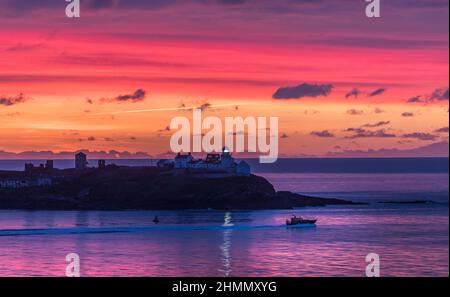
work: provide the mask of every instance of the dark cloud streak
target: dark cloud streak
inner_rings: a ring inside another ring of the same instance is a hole
[[[386,92],[386,89],[384,88],[380,88],[378,89],[377,89],[367,94],[368,97],[373,97],[378,96]]]
[[[322,130],[324,131],[313,131],[309,134],[312,136],[314,136],[324,138],[331,138],[335,136],[335,135],[327,130]]]
[[[306,97],[311,97],[313,98],[321,96],[328,96],[331,92],[334,87],[330,84],[312,84],[304,83],[299,85],[291,87],[281,87],[271,96],[275,99],[298,99]]]
[[[133,102],[131,103],[139,102],[145,100],[146,96],[146,91],[143,89],[138,89],[132,94],[130,94],[120,95],[116,97],[112,98],[103,98],[99,100],[102,102]]]
[[[20,93],[19,95],[12,97],[4,96],[0,96],[0,105],[9,106],[10,106],[25,102],[29,99],[25,97],[24,94]]]

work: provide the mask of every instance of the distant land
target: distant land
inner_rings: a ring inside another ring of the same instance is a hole
[[[111,151],[92,151],[85,149],[81,149],[83,150],[55,152],[51,151],[26,151],[18,153],[4,151],[0,150],[0,160],[36,160],[59,159],[68,159],[72,160],[74,155],[79,152],[85,153],[89,155],[91,159],[139,159],[152,158],[152,156],[144,152],[134,152],[110,150]]]
[[[353,157],[365,158],[388,157],[392,158],[409,157],[449,157],[449,142],[443,141],[420,147],[406,150],[392,149],[368,150],[347,150],[335,152],[331,152],[326,155],[329,157]]]
[[[449,143],[444,141],[422,146],[417,148],[404,150],[394,149],[364,150],[338,150],[330,152],[325,155],[280,155],[280,158],[406,158],[429,157],[449,157]],[[64,151],[60,152],[46,151],[37,151],[11,152],[0,150],[0,160],[40,160],[47,159],[72,159],[74,154],[79,152],[83,152],[89,155],[91,159],[140,159],[151,158],[158,159],[172,157],[173,153],[160,154],[153,156],[145,152],[133,152],[112,150],[108,151],[92,151],[85,149],[75,151]],[[239,158],[248,158],[257,157],[256,154],[242,153],[244,154],[233,154]]]
[[[89,168],[84,170],[68,169],[62,170],[54,169],[51,174],[53,181],[52,186],[39,186],[10,189],[6,188],[0,189],[0,209],[53,210],[150,210],[191,209],[217,209],[221,210],[230,209],[290,209],[296,207],[335,205],[358,204],[345,200],[311,197],[301,195],[290,192],[276,192],[272,184],[262,177],[254,175],[225,177],[217,178],[199,177],[194,174],[174,174],[173,169],[167,169],[152,167],[130,167],[110,166],[106,168]],[[0,171],[0,178],[9,179],[38,179],[40,175],[33,176],[23,172],[12,172]]]
[[[274,164],[260,164],[257,159],[246,159],[247,163],[251,166],[253,172],[262,173],[330,173],[336,174],[355,173],[365,173],[369,174],[384,173],[402,173],[406,174],[423,173],[449,173],[449,157],[437,157],[433,158],[423,157],[421,158],[296,158],[280,159]]]

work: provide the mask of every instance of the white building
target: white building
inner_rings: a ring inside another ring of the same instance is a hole
[[[192,162],[193,161],[193,157],[190,153],[186,155],[184,155],[180,153],[179,152],[175,158],[175,168],[180,169],[188,168],[188,163]]]
[[[200,172],[205,173],[205,171],[211,173],[223,173],[231,175],[236,175],[249,176],[251,172],[249,164],[244,161],[242,161],[237,164],[227,148],[224,148],[221,154],[213,153],[207,154],[206,160],[200,159],[194,159],[190,153],[186,155],[178,154],[175,158],[175,168],[180,169],[186,169]]]
[[[251,173],[251,168],[249,164],[245,161],[241,161],[237,164],[236,169],[236,174],[242,176],[249,176]]]

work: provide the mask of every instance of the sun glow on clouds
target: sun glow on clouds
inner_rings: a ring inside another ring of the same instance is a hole
[[[47,7],[44,14],[35,8],[26,10],[27,18],[20,17],[17,11],[0,0],[0,8],[9,13],[9,17],[0,19],[0,97],[6,103],[23,93],[29,100],[0,105],[0,150],[20,151],[42,148],[52,150],[88,148],[93,149],[120,149],[132,151],[145,151],[155,155],[167,151],[169,132],[164,130],[172,117],[181,114],[189,116],[187,109],[209,103],[206,113],[221,116],[280,116],[280,152],[289,155],[322,155],[340,149],[375,149],[390,148],[405,149],[430,144],[427,140],[401,138],[402,134],[419,132],[428,133],[448,125],[448,99],[430,102],[407,103],[408,99],[419,96],[428,98],[438,88],[448,88],[448,28],[448,7],[431,6],[421,12],[423,26],[403,20],[417,15],[415,8],[390,6],[389,14],[375,24],[360,16],[350,4],[346,9],[326,10],[318,4],[268,0],[234,5],[202,4],[196,1],[181,5],[172,4],[150,9],[145,5],[139,10],[117,2],[121,9],[110,7],[91,9],[76,23],[62,16],[57,8]],[[292,88],[301,85],[331,85],[332,90],[316,97],[301,96],[297,99],[272,99],[277,90],[284,87]],[[397,137],[350,139],[344,130],[388,120],[390,125],[365,129],[381,129]],[[319,137],[323,135],[312,131],[328,131],[334,137]],[[448,134],[440,133],[437,140],[448,140]],[[355,96],[345,96],[354,89],[360,90]],[[414,113],[414,117],[402,117],[405,112]],[[112,100],[116,98],[136,98],[136,100]]]

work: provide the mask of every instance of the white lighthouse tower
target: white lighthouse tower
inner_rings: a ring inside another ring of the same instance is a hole
[[[221,156],[221,163],[222,167],[227,169],[227,171],[233,170],[235,165],[235,162],[233,157],[232,157],[230,152],[228,148],[227,147],[223,147],[222,153]]]

